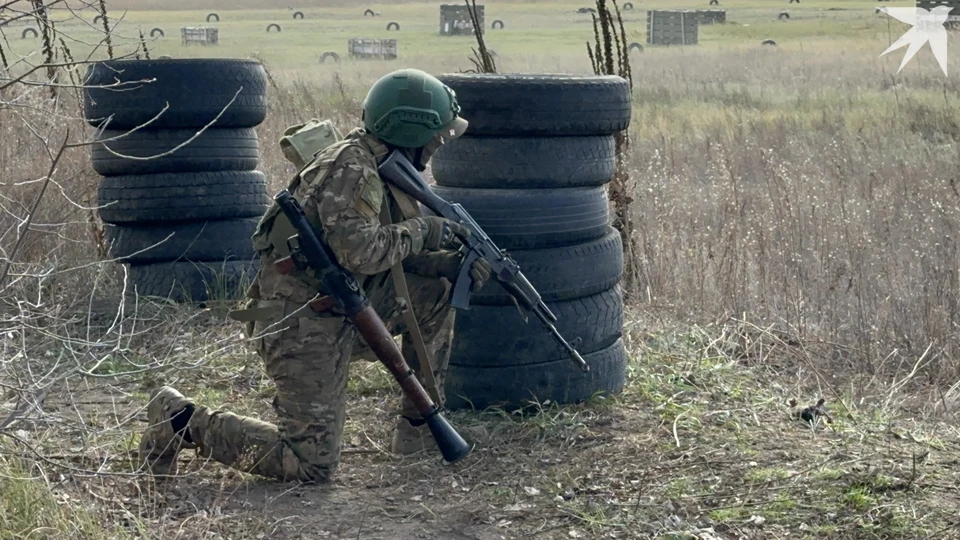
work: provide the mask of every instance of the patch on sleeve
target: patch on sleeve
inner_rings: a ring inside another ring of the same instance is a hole
[[[364,178],[364,185],[357,203],[358,209],[362,212],[372,217],[378,215],[380,211],[384,196],[384,185],[378,176],[369,171],[365,171]]]

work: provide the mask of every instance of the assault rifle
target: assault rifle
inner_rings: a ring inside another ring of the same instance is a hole
[[[589,366],[571,344],[566,341],[553,324],[558,320],[542,300],[538,292],[523,274],[515,260],[501,251],[460,204],[451,204],[434,193],[418,171],[401,152],[395,150],[378,168],[379,174],[401,190],[415,199],[437,215],[456,222],[469,228],[471,235],[460,239],[467,252],[455,284],[451,302],[452,307],[459,309],[469,309],[469,304],[472,281],[470,274],[473,263],[481,257],[490,264],[493,274],[504,289],[526,310],[533,313],[554,338],[569,354],[572,360],[586,373],[590,370]]]
[[[301,206],[286,189],[275,195],[274,200],[297,232],[287,240],[291,261],[298,270],[313,269],[331,300],[341,308],[377,357],[392,374],[428,426],[445,460],[449,463],[458,461],[470,453],[473,448],[456,431],[440,412],[440,408],[432,401],[404,359],[400,349],[369,301],[362,292],[354,276],[339,265],[335,257],[329,254],[317,231],[307,219]]]

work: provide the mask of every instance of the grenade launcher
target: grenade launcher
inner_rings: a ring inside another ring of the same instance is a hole
[[[469,309],[470,291],[472,284],[470,273],[473,263],[481,257],[489,263],[498,282],[526,311],[532,312],[553,337],[569,354],[572,360],[585,372],[589,371],[589,366],[571,344],[566,341],[553,324],[558,320],[545,304],[537,291],[521,271],[517,262],[500,250],[460,204],[451,204],[434,193],[418,171],[401,152],[395,150],[378,168],[379,174],[398,188],[415,199],[437,215],[456,222],[470,229],[471,235],[460,239],[467,252],[454,287],[451,304],[455,309]]]

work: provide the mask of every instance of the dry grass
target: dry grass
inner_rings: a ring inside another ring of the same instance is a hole
[[[329,489],[275,485],[184,456],[185,476],[175,487],[157,490],[141,476],[134,455],[147,393],[159,383],[174,384],[202,403],[269,418],[272,386],[223,304],[213,302],[201,309],[155,304],[124,295],[124,268],[104,260],[94,205],[96,181],[84,147],[68,148],[55,171],[0,297],[0,538],[196,538],[321,537],[556,538],[643,537],[718,538],[954,538],[960,441],[955,419],[960,371],[956,337],[960,296],[957,243],[960,214],[957,156],[960,121],[956,78],[944,79],[929,57],[894,75],[900,57],[877,59],[886,44],[866,39],[841,55],[829,53],[828,36],[803,50],[786,48],[676,49],[633,57],[635,108],[628,165],[638,188],[633,205],[638,288],[633,292],[629,319],[630,383],[622,396],[588,405],[536,408],[521,416],[497,411],[452,416],[481,442],[475,457],[453,468],[439,468],[434,457],[399,459],[387,453],[393,384],[375,365],[356,366],[351,380],[346,443],[350,452],[335,486]],[[77,120],[77,101],[68,88],[52,99],[46,87],[17,85],[0,91],[0,262],[8,258],[66,129],[76,143],[93,132]],[[395,65],[379,62],[304,72],[269,62],[274,79],[268,121],[258,128],[271,190],[280,189],[294,172],[274,146],[284,128],[308,117],[332,118],[342,131],[354,127],[366,86]],[[500,71],[590,71],[586,53],[567,57],[497,59]],[[418,59],[418,67],[447,72],[469,67],[469,47]],[[825,396],[834,422],[810,427],[791,413]],[[133,51],[136,39],[116,42],[117,51]]]

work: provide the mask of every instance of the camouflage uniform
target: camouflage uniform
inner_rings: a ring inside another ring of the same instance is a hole
[[[276,310],[275,316],[248,324],[247,328],[277,390],[273,404],[279,420],[277,425],[204,407],[196,407],[188,424],[187,447],[195,446],[200,454],[243,471],[284,480],[327,481],[339,462],[349,362],[356,358],[375,359],[353,325],[340,314],[301,312],[286,316],[317,297],[316,279],[306,273],[280,274],[272,264],[285,253],[274,253],[268,241],[271,235],[289,235],[290,231],[271,231],[272,219],[269,210],[254,237],[254,246],[262,251],[261,269],[249,293],[255,306]],[[377,175],[377,166],[387,155],[387,148],[363,129],[355,129],[340,142],[322,151],[288,186],[315,227],[322,228],[324,238],[342,266],[356,275],[376,311],[395,335],[403,332],[402,352],[408,364],[418,373],[420,363],[402,318],[402,310],[388,269],[402,260],[412,302],[432,366],[441,398],[454,324],[454,313],[448,302],[452,283],[435,275],[433,260],[445,252],[424,250],[425,227],[416,202],[399,192],[393,193]],[[404,395],[400,414],[411,419],[420,418],[414,407]],[[433,444],[428,431],[420,430],[426,444]]]

